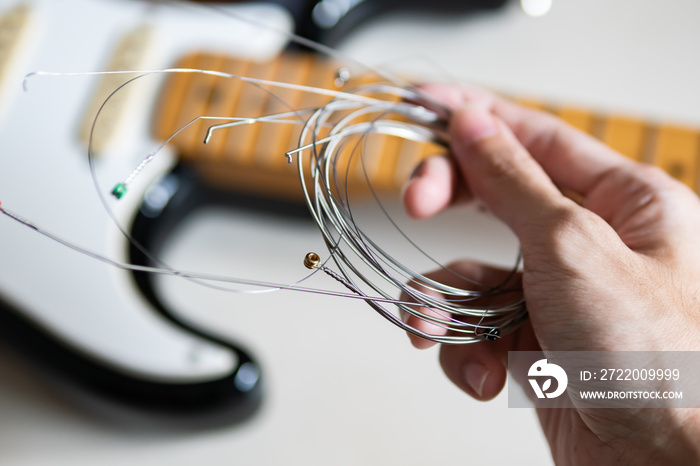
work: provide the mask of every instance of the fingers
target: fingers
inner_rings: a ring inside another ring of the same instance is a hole
[[[469,104],[455,112],[451,121],[450,132],[453,154],[463,176],[475,196],[482,200],[493,213],[510,226],[524,243],[528,238],[523,229],[527,225],[545,225],[558,218],[557,213],[572,207],[573,203],[562,195],[544,170],[533,158],[504,123],[489,112],[488,108],[478,104]]]
[[[519,282],[520,274],[513,275],[512,271],[491,267],[468,261],[460,261],[426,275],[430,279],[448,286],[471,290],[486,290],[504,285],[512,285]],[[418,316],[405,314],[403,317],[406,324],[420,331],[436,336],[444,336],[447,332],[445,328],[423,319]],[[435,342],[420,337],[412,334],[408,334],[410,341],[416,348],[423,349],[434,346]],[[472,301],[474,306],[489,305],[495,306],[501,304],[497,296]],[[449,317],[426,308],[421,307],[415,311],[430,316],[442,318]],[[413,285],[416,289],[435,297],[440,297],[436,291]],[[501,297],[500,300],[509,300],[513,297],[510,293]],[[401,299],[406,300],[407,296],[403,295]]]
[[[489,400],[498,395],[505,385],[507,373],[507,352],[512,349],[514,336],[510,335],[494,342],[484,342],[465,346],[449,345],[442,345],[440,353],[440,363],[447,377],[459,388],[476,399],[483,401]]]
[[[525,219],[543,234],[557,234],[555,220],[561,227],[572,218],[568,214],[583,212],[572,207],[556,190],[576,195],[583,206],[614,229],[606,232],[612,240],[620,239],[629,249],[650,254],[667,254],[675,251],[676,238],[687,235],[688,218],[672,205],[697,203],[696,196],[667,175],[621,156],[600,142],[545,113],[524,108],[480,89],[442,84],[422,85],[423,91],[453,110],[451,138],[456,163],[444,166],[461,172],[434,176],[420,171],[404,192],[404,200],[410,214],[418,218],[430,217],[456,201],[454,197],[448,202],[445,179],[451,180],[450,189],[454,192],[462,185],[469,186],[469,193],[482,201],[516,231]]]
[[[408,214],[417,219],[424,219],[435,215],[449,206],[469,199],[470,195],[464,183],[459,183],[457,179],[457,170],[453,160],[443,156],[434,156],[425,160],[416,167],[410,179],[405,186],[402,195],[403,202]]]
[[[535,338],[531,326],[528,322],[516,332],[492,342],[488,341],[469,345],[442,345],[440,353],[440,362],[444,372],[453,383],[472,397],[482,401],[490,400],[499,394],[503,388],[507,377],[508,351],[539,351],[539,346]]]
[[[444,372],[454,384],[474,398],[484,401],[492,399],[500,393],[506,381],[507,369],[507,352],[512,346],[513,337],[509,336],[493,342],[485,342],[464,347],[449,345],[443,345],[440,352],[440,362]]]
[[[525,108],[480,89],[446,84],[427,84],[421,86],[422,90],[454,111],[469,103],[485,108],[507,125],[521,144],[534,158],[558,187],[586,196],[598,179],[609,171],[622,166],[632,166],[634,163],[606,146],[594,138],[543,112]]]

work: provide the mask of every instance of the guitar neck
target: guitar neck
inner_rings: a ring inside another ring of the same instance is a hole
[[[288,165],[285,153],[297,147],[301,129],[299,125],[262,123],[218,130],[207,145],[202,141],[212,121],[199,121],[184,130],[171,141],[179,153],[183,162],[195,167],[206,180],[217,187],[252,193],[266,197],[301,198],[297,172]],[[155,114],[153,132],[158,139],[166,139],[197,116],[240,117],[251,118],[298,109],[316,108],[328,102],[328,97],[290,89],[274,89],[270,92],[238,80],[200,74],[178,73],[171,76],[163,88]],[[515,99],[528,106],[549,111],[575,127],[600,139],[609,146],[632,159],[657,165],[699,193],[700,131],[671,124],[654,123],[623,115],[604,115],[587,109],[565,106],[553,106],[529,100]],[[350,186],[365,185],[368,179],[377,192],[399,192],[416,163],[424,158],[445,151],[438,146],[426,145],[387,136],[373,135],[365,143],[364,157],[352,157],[350,149],[338,166]],[[286,52],[272,60],[262,63],[209,53],[193,53],[182,58],[176,67],[224,71],[236,75],[336,90],[338,65],[312,54]],[[343,90],[376,80],[373,76],[361,76],[343,84]]]

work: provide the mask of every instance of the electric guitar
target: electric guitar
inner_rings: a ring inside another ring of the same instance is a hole
[[[282,52],[288,45],[283,36],[224,16],[211,11],[122,1],[44,0],[23,8],[23,3],[6,2],[1,5],[0,108],[0,200],[10,209],[74,242],[124,262],[152,265],[151,258],[129,245],[115,228],[96,196],[86,159],[86,142],[97,109],[112,90],[124,81],[108,77],[33,77],[27,83],[28,92],[19,93],[23,75],[34,70],[154,69],[175,66],[214,69],[329,88],[336,85],[338,65],[300,50]],[[4,218],[0,222],[0,334],[40,359],[50,369],[84,388],[150,413],[175,415],[186,422],[228,423],[247,418],[261,401],[261,368],[247,350],[172,313],[149,275],[128,273],[79,255]],[[119,222],[154,255],[188,215],[206,205],[233,205],[296,216],[303,212],[295,170],[289,170],[283,153],[294,146],[294,129],[260,125],[255,131],[222,130],[205,146],[199,124],[176,137],[130,187],[128,196],[112,204]],[[202,114],[254,115],[274,111],[274,102],[265,96],[252,99],[232,81],[179,73],[173,76],[144,78],[105,108],[93,135],[97,179],[107,191],[115,180],[129,173],[149,150],[193,118]],[[700,133],[694,129],[648,122],[622,115],[601,115],[586,109],[522,102],[551,111],[634,159],[655,163],[697,191],[699,170]],[[417,161],[433,150],[413,144],[379,138],[362,167],[350,164],[349,180],[360,182],[366,172],[377,189],[396,193]],[[233,12],[267,22],[276,29],[291,30],[293,23],[285,11],[269,4],[233,7]],[[287,91],[283,100],[312,108],[322,102]]]
[[[182,74],[168,78],[158,75],[143,78],[111,100],[93,129],[93,119],[103,100],[129,76],[33,76],[25,83],[28,91],[21,93],[22,76],[36,70],[65,71],[139,69],[163,69],[178,63],[208,68],[235,67],[275,74],[276,70],[301,70],[299,81],[312,85],[325,85],[334,78],[334,66],[309,55],[279,55],[288,45],[284,32],[295,28],[288,12],[272,4],[235,5],[216,10],[185,5],[109,0],[31,1],[0,1],[0,196],[4,206],[71,241],[123,262],[150,264],[150,258],[129,245],[116,228],[96,195],[86,156],[90,132],[93,136],[95,178],[102,188],[130,172],[140,159],[192,112],[246,100],[220,82]],[[40,359],[44,367],[82,389],[143,411],[180,419],[190,425],[197,419],[206,424],[230,423],[249,417],[261,403],[261,368],[246,349],[169,311],[147,275],[129,273],[81,256],[4,218],[0,222],[0,336]],[[294,136],[283,129],[262,129],[245,147],[228,140],[235,131],[224,131],[207,147],[185,142],[187,132],[162,151],[129,188],[129,195],[112,205],[117,221],[156,256],[163,241],[187,214],[207,203],[237,203],[268,210],[303,209],[292,197],[289,175],[281,173],[282,160],[258,154],[281,150]],[[388,152],[396,168],[385,169],[385,161],[374,160],[376,182],[390,190],[400,186],[422,151],[409,147]],[[314,10],[304,3],[305,12],[294,11],[298,24],[314,23],[306,28],[318,39],[338,31],[329,25],[321,27],[305,16]],[[335,22],[346,29],[363,15],[353,9]],[[503,1],[484,1],[460,8],[498,7]],[[223,155],[229,145],[240,158],[232,166]],[[159,100],[149,98],[160,88]],[[238,194],[230,196],[232,181]]]

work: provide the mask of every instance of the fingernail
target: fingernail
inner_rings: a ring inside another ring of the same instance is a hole
[[[490,372],[485,365],[475,362],[469,362],[464,369],[464,375],[467,383],[470,387],[479,397],[483,397],[483,388]]]
[[[488,137],[498,134],[498,128],[494,117],[484,105],[474,104],[468,104],[459,110],[454,117],[453,124],[457,128],[453,128],[452,134],[464,145],[468,146]]]
[[[425,173],[425,161],[424,161],[420,163],[412,170],[412,171],[409,177],[409,181],[420,177]]]
[[[409,177],[404,184],[401,191],[400,196],[401,199],[405,199],[405,194],[408,189],[413,183],[417,179],[423,176],[425,172],[425,162],[421,162],[413,169]]]

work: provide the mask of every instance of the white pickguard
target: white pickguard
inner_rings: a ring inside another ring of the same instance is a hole
[[[77,136],[92,92],[99,84],[100,77],[35,77],[28,82],[28,92],[22,92],[22,76],[36,70],[69,72],[103,70],[117,42],[130,31],[145,23],[151,25],[153,38],[146,68],[167,68],[183,53],[203,48],[263,59],[277,54],[287,42],[284,34],[255,27],[209,10],[121,0],[30,0],[30,25],[16,61],[3,78],[0,130],[0,199],[4,207],[73,242],[120,261],[126,261],[127,244],[106,214],[98,199],[88,170],[87,149]],[[204,380],[228,373],[237,365],[235,353],[168,325],[137,292],[128,273],[78,254],[4,217],[0,218],[0,295],[40,326],[82,353],[120,372],[150,380],[174,383]],[[157,142],[150,139],[150,118],[159,79],[150,78],[144,89],[138,89],[126,121],[96,162],[98,177],[106,194],[129,173]],[[121,201],[108,198],[123,226],[129,224],[146,186],[173,165],[174,156],[165,150],[156,158]],[[264,4],[227,7],[230,11],[257,19],[280,31],[291,30],[291,21],[281,8]],[[1,0],[0,15],[20,2]]]

